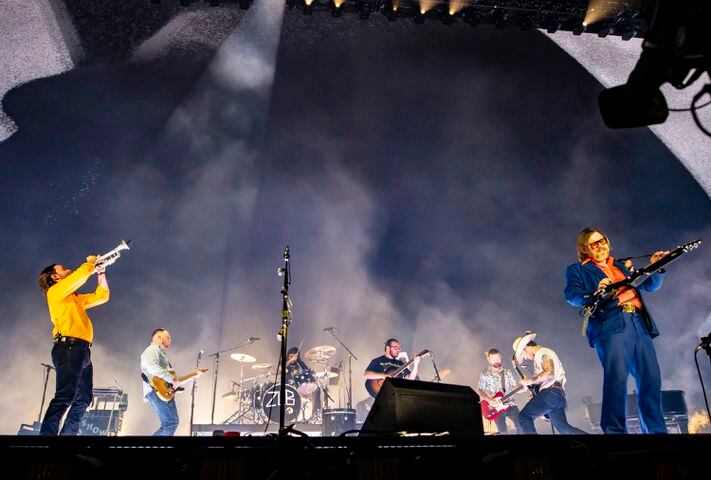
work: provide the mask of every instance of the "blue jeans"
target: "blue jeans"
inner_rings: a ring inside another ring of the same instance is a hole
[[[604,370],[601,422],[601,428],[605,434],[622,434],[626,432],[627,380],[630,373],[635,378],[638,394],[638,406],[641,426],[644,433],[667,433],[662,407],[661,392],[661,375],[652,339],[640,314],[636,313],[623,313],[625,324],[623,332],[608,335],[596,341],[594,345]]]
[[[554,387],[550,387],[542,390],[528,402],[519,415],[519,422],[523,434],[537,434],[534,423],[535,419],[541,416],[547,415],[557,433],[566,434],[585,434],[588,433],[573,426],[568,423],[565,411],[567,404],[565,395],[562,389]]]
[[[54,344],[51,355],[53,364],[56,370],[56,384],[55,395],[48,407],[44,417],[40,431],[40,435],[57,435],[60,421],[65,412],[69,409],[60,434],[65,435],[77,435],[83,417],[93,398],[93,367],[91,361],[91,354],[89,344],[79,343],[59,342]]]
[[[179,424],[179,419],[174,398],[167,402],[164,401],[159,398],[154,391],[151,391],[147,397],[148,402],[156,412],[159,418],[161,424],[159,429],[152,436],[173,436]]]

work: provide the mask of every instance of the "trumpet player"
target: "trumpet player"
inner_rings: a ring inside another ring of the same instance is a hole
[[[40,435],[77,435],[85,411],[92,401],[93,373],[90,348],[93,340],[93,326],[85,310],[106,303],[109,299],[109,288],[102,260],[95,256],[89,256],[83,264],[74,271],[58,264],[51,264],[42,271],[38,278],[40,288],[46,298],[51,320],[54,326],[53,333],[52,361],[56,371],[56,390],[45,414],[40,431]],[[94,292],[87,294],[74,293],[95,273],[97,274],[98,284]],[[60,433],[59,422],[68,409],[67,415]]]

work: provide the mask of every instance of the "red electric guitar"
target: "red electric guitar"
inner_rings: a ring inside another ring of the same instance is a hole
[[[525,386],[521,385],[505,395],[500,391],[494,395],[494,400],[499,399],[495,402],[490,403],[486,400],[480,400],[481,408],[483,417],[488,420],[493,421],[503,412],[511,408],[511,405],[505,403],[510,397],[522,390]]]

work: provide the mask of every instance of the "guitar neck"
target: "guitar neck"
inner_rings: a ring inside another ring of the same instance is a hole
[[[423,351],[416,355],[410,360],[397,369],[391,376],[396,377],[406,370],[415,360],[417,358],[427,354],[430,351],[426,350],[423,350]]]
[[[501,401],[505,401],[515,394],[521,391],[524,387],[523,385],[519,385],[519,386],[501,398]]]
[[[198,371],[194,371],[182,376],[177,378],[176,380],[180,383],[182,383],[198,375],[199,372]]]

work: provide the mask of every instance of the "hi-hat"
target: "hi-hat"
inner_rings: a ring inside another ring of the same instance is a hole
[[[233,360],[244,363],[252,363],[256,362],[256,358],[250,355],[241,353],[234,353],[229,356],[233,359]]]
[[[252,369],[259,370],[270,370],[274,368],[274,365],[269,363],[256,363],[251,366]]]
[[[333,356],[336,352],[336,348],[332,346],[328,345],[319,345],[321,346],[316,346],[308,350],[304,355],[306,359],[312,361],[317,362],[325,360]]]

